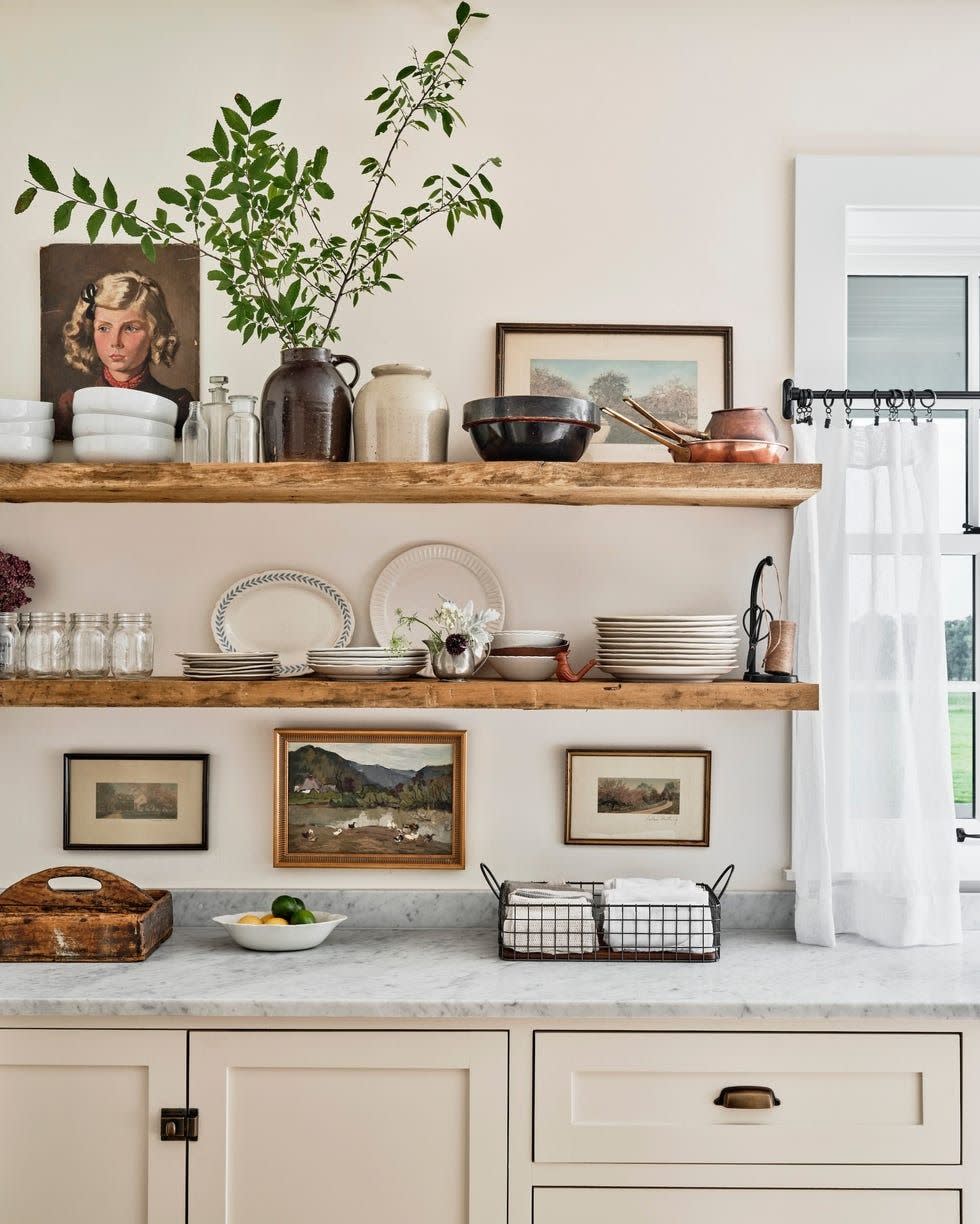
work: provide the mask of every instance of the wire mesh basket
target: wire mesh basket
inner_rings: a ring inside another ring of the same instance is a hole
[[[500,959],[527,961],[570,961],[713,962],[720,958],[721,926],[721,901],[734,873],[734,863],[727,866],[713,885],[699,884],[705,895],[703,904],[606,903],[601,882],[570,882],[560,885],[511,881],[499,882],[487,864],[480,864],[482,874],[498,900],[498,951]]]

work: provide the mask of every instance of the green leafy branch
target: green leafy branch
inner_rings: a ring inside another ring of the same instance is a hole
[[[255,106],[241,93],[234,95],[234,106],[223,106],[208,143],[190,151],[188,157],[202,168],[187,174],[182,187],[161,187],[153,211],[141,208],[136,198],[122,205],[115,184],[107,177],[100,196],[87,177],[75,169],[70,190],[62,189],[47,163],[32,154],[28,159],[29,182],[15,203],[15,214],[28,210],[40,191],[60,198],[52,219],[55,234],[68,229],[77,210],[88,214],[85,224],[89,241],[95,243],[108,223],[109,233],[137,239],[147,260],[154,261],[158,246],[190,245],[215,265],[206,275],[230,301],[227,323],[244,341],[278,335],[285,346],[319,345],[339,339],[336,321],[340,308],[378,290],[389,292],[401,276],[390,268],[402,249],[415,247],[414,230],[433,217],[442,216],[451,235],[464,217],[490,220],[499,228],[504,217],[486,169],[500,165],[500,158],[486,158],[474,171],[454,162],[450,171],[431,175],[422,182],[422,200],[393,212],[381,208],[378,200],[386,186],[395,184],[391,169],[395,153],[411,133],[439,127],[449,138],[462,118],[455,101],[465,82],[461,66],[471,63],[457,45],[466,26],[489,16],[460,2],[443,47],[413,59],[366,96],[377,105],[376,137],[388,136],[384,157],[365,156],[359,164],[370,185],[367,201],[350,222],[349,233],[333,232],[322,210],[335,196],[325,176],[329,155],[324,145],[302,162],[297,148],[283,143],[268,125],[280,108],[279,98]]]

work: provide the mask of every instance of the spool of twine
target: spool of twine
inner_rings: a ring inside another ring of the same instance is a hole
[[[769,642],[762,669],[769,674],[792,674],[797,626],[795,622],[773,620],[770,627]]]

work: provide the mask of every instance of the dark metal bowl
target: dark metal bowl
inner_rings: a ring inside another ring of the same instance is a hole
[[[602,425],[601,409],[589,400],[567,397],[529,396],[501,396],[471,401],[464,405],[463,428],[469,431],[477,451],[485,461],[505,461],[510,460],[575,462],[581,458],[592,436]]]

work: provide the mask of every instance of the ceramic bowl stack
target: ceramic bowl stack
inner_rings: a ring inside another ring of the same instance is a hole
[[[53,454],[54,423],[52,403],[23,400],[0,399],[0,462],[33,463],[50,461]]]
[[[400,655],[383,646],[368,647],[325,648],[307,651],[307,663],[317,676],[338,680],[387,679],[405,679],[418,675],[426,666],[429,656],[426,648],[413,648]]]
[[[88,463],[148,463],[173,462],[176,458],[175,426],[177,417],[177,405],[169,399],[140,391],[109,387],[90,387],[75,391],[73,399],[73,424],[74,454],[77,461]]]
[[[184,678],[205,680],[224,679],[252,680],[277,678],[283,673],[278,653],[177,652],[183,666]]]
[[[561,649],[569,649],[564,632],[552,630],[509,630],[493,633],[489,663],[502,679],[517,681],[542,681],[552,678],[555,673],[557,652]]]
[[[596,617],[595,622],[598,641],[598,658],[601,669],[617,679],[627,681],[642,680],[711,681],[727,674],[736,667],[738,638],[737,621],[735,615],[716,614],[712,615],[636,615]]]

